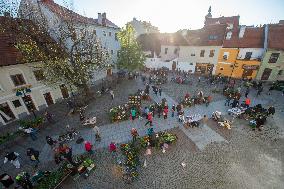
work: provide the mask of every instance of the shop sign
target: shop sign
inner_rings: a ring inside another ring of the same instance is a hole
[[[243,69],[250,70],[257,70],[259,67],[259,65],[243,65]]]

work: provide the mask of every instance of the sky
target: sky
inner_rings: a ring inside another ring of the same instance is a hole
[[[284,20],[284,0],[193,0],[195,1],[189,0],[55,0],[58,4],[65,5],[61,2],[66,1],[72,2],[75,11],[88,17],[97,18],[97,12],[106,12],[107,18],[120,27],[122,27],[134,17],[143,21],[150,21],[152,25],[157,26],[161,32],[174,32],[180,29],[198,29],[203,27],[204,23],[204,18],[208,11],[209,6],[212,6],[212,17],[227,16],[235,16],[240,15],[240,24],[245,25],[257,25],[269,23],[278,23],[279,20]]]

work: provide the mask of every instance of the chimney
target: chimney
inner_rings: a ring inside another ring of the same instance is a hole
[[[98,13],[98,24],[102,24],[102,14],[100,13]]]
[[[106,12],[102,13],[102,25],[105,26],[106,26],[106,13],[104,13]]]
[[[239,34],[239,38],[243,38],[244,34],[245,34],[246,26],[244,25],[245,26],[241,26],[240,29]]]

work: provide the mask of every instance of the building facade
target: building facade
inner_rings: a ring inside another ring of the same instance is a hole
[[[142,21],[140,21],[135,18],[133,18],[133,20],[129,22],[135,30],[135,36],[137,37],[142,34],[159,33],[159,31],[158,27],[153,26],[150,22]]]
[[[265,27],[255,27],[239,26],[238,33],[232,31],[227,29],[222,49],[220,51],[218,58],[218,62],[216,71],[216,75],[220,75],[229,77],[240,78],[250,78],[255,79],[261,64],[262,59],[265,51],[265,44],[266,32]]]
[[[39,110],[41,110],[55,103],[60,99],[69,97],[69,92],[67,86],[60,84],[51,88],[43,84],[44,76],[43,72],[40,68],[41,60],[47,55],[45,50],[42,45],[49,45],[53,50],[50,55],[58,56],[63,54],[61,49],[51,37],[44,33],[29,20],[21,19],[13,19],[10,17],[0,17],[0,28],[3,29],[0,35],[0,114],[0,125],[5,125],[13,121],[24,117]],[[23,43],[27,48],[33,43],[32,51],[26,52],[26,48],[19,48]],[[33,45],[40,41],[42,46]]]
[[[22,0],[19,9],[19,17],[32,20],[36,23],[41,22],[42,19],[47,20],[47,28],[52,38],[58,41],[62,33],[61,34],[60,28],[65,25],[66,22],[72,22],[77,30],[78,35],[82,29],[86,30],[96,35],[97,39],[103,48],[107,51],[110,56],[109,64],[115,68],[120,47],[119,40],[118,42],[117,34],[120,30],[120,28],[109,20],[107,18],[105,13],[98,13],[98,18],[96,19],[85,17],[74,12],[64,7],[57,4],[52,0]],[[108,74],[112,74],[112,69],[110,68],[107,70],[100,71],[94,73],[93,82],[100,79],[105,77]],[[67,49],[71,47],[71,42],[66,44]]]
[[[284,28],[284,24],[278,23],[280,24],[272,24],[268,25],[268,33],[267,50],[261,64],[257,77],[257,79],[265,81],[269,81],[284,80]]]

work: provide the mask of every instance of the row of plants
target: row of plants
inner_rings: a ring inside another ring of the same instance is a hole
[[[42,117],[37,117],[37,118],[30,120],[22,120],[18,121],[19,124],[21,129],[14,132],[7,133],[4,135],[0,136],[0,145],[13,140],[19,136],[23,135],[24,134],[23,129],[32,128],[37,128],[44,122],[44,118]]]
[[[134,105],[124,104],[110,109],[109,114],[109,115],[111,122],[117,122],[124,121],[130,119],[131,114],[131,110],[133,107],[136,111],[136,117],[137,117],[141,114],[140,110],[140,106],[136,105]]]
[[[137,138],[137,142],[133,142],[124,144],[121,144],[120,148],[125,158],[124,165],[126,168],[127,174],[133,179],[137,178],[139,174],[138,173],[138,168],[140,165],[139,155],[142,150],[144,150],[150,146],[155,146],[153,147],[160,148],[164,143],[168,144],[172,144],[177,140],[177,136],[174,134],[166,132],[161,132],[159,133],[154,133],[151,135],[149,135],[142,137]]]

